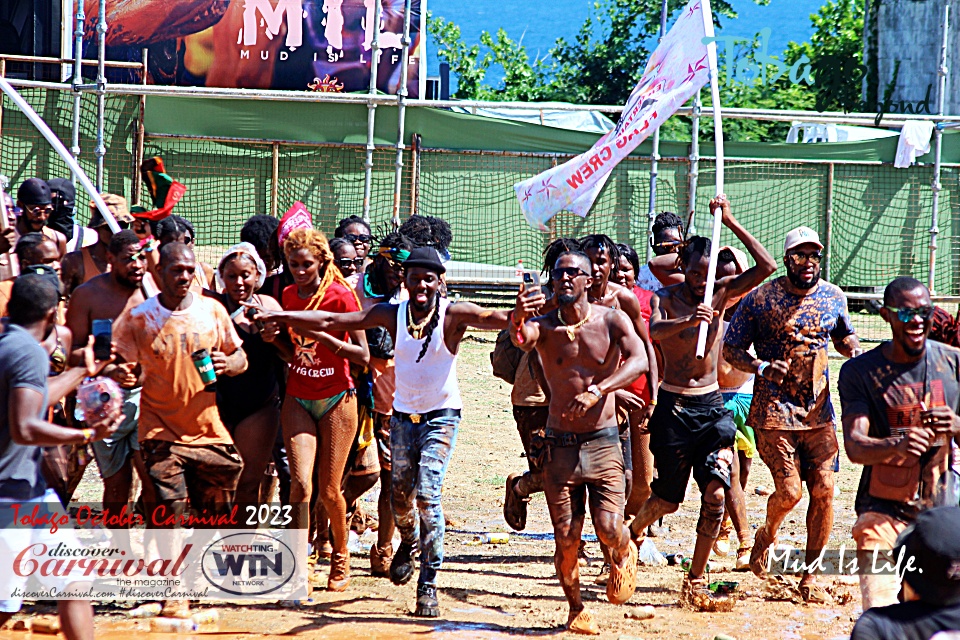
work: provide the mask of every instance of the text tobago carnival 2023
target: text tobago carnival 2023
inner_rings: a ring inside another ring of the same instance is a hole
[[[87,505],[80,505],[74,518],[64,512],[52,513],[42,509],[40,504],[26,505],[26,510],[20,503],[12,503],[6,506],[13,511],[12,526],[35,529],[49,527],[50,533],[54,534],[62,527],[140,527],[146,524],[144,516],[134,511],[125,505],[115,512],[104,506],[101,510]],[[234,505],[228,513],[209,514],[205,510],[199,513],[177,513],[170,511],[163,505],[158,505],[149,516],[151,526],[160,527],[181,527],[185,528],[202,527],[237,528],[241,526],[238,505]]]

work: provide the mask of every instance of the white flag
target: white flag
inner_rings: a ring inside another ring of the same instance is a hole
[[[533,227],[546,231],[545,223],[559,211],[569,210],[585,218],[614,167],[640,144],[709,80],[708,46],[703,43],[705,37],[714,35],[709,0],[691,0],[651,56],[641,80],[632,92],[616,128],[604,136],[588,151],[567,162],[514,186],[524,217]]]

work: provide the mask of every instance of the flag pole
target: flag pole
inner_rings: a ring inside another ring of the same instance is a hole
[[[702,5],[705,25],[704,26],[706,38],[709,38],[707,46],[715,135],[716,177],[716,196],[724,193],[724,156],[720,100],[718,80],[716,48],[711,11],[708,0],[703,0]],[[713,212],[713,228],[711,241],[712,245],[708,269],[704,304],[712,306],[716,275],[717,262],[722,224],[722,209],[718,206]],[[697,359],[703,359],[705,355],[706,343],[709,324],[704,322],[700,324],[696,352]]]

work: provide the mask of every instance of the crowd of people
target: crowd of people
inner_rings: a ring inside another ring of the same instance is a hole
[[[808,489],[805,559],[811,568],[830,540],[839,445],[828,383],[828,344],[848,360],[838,373],[845,450],[851,462],[863,465],[853,536],[861,553],[904,547],[931,566],[928,575],[860,575],[865,617],[853,631],[856,638],[917,638],[960,626],[960,546],[951,461],[960,426],[960,349],[927,339],[937,317],[949,325],[921,282],[901,277],[887,285],[880,314],[891,327],[891,339],[866,353],[861,349],[842,291],[819,277],[823,247],[815,230],[800,226],[786,234],[781,256],[787,275],[768,281],[779,262],[736,218],[724,195],[709,202],[747,252],[687,234],[678,215],[662,212],[652,228],[652,259],[642,265],[637,250],[603,235],[556,239],[544,250],[543,279],[527,278],[512,309],[491,310],[447,297],[446,268],[453,231],[443,219],[416,215],[378,239],[362,217],[343,218],[328,240],[299,203],[281,218],[255,214],[213,267],[198,260],[194,225],[167,210],[130,207],[120,195],[102,194],[121,231],[117,233],[93,205],[87,227],[74,221],[75,192],[69,180],[29,178],[0,203],[0,317],[0,502],[32,502],[50,507],[69,504],[92,452],[102,480],[104,508],[216,513],[278,499],[292,508],[292,527],[309,530],[312,563],[329,557],[328,591],[350,588],[349,530],[378,520],[377,541],[370,550],[370,572],[402,586],[417,576],[415,617],[440,616],[437,586],[444,555],[443,484],[463,416],[456,361],[467,329],[501,330],[492,356],[495,374],[512,383],[511,403],[528,468],[507,478],[502,515],[512,529],[525,529],[531,495],[544,493],[554,533],[556,571],[569,608],[566,626],[573,633],[598,634],[599,626],[580,595],[582,532],[588,507],[606,561],[598,580],[611,603],[625,604],[636,591],[639,549],[683,503],[691,475],[701,490],[695,549],[681,586],[681,603],[700,611],[730,610],[738,598],[705,579],[709,556],[727,554],[736,535],[735,567],[765,576],[780,526]],[[775,481],[764,521],[752,536],[743,496],[753,459],[760,457]],[[122,405],[92,417],[78,410],[73,393],[84,378],[111,378],[123,391]],[[62,601],[61,614],[68,638],[93,638],[92,607],[83,601]],[[813,570],[803,573],[795,589],[807,603],[828,604],[832,597]],[[380,481],[377,515],[363,513],[357,502]],[[189,601],[163,602],[163,616],[188,617]],[[20,608],[19,600],[0,600],[0,623]],[[712,300],[704,301],[712,253],[717,270]],[[24,542],[5,533],[0,553]],[[705,349],[698,355],[698,335],[706,325]]]

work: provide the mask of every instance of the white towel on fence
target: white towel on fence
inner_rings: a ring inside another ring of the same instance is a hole
[[[911,121],[904,124],[901,131],[894,164],[898,168],[906,168],[912,165],[918,156],[928,153],[930,149],[930,141],[934,127],[933,122],[923,121]]]

